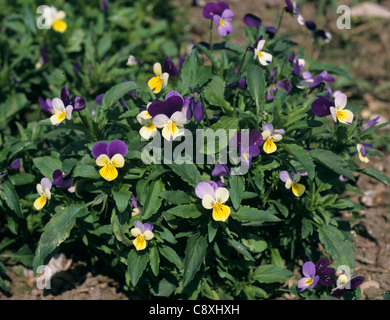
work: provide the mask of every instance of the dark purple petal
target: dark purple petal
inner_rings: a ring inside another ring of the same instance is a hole
[[[291,83],[288,79],[286,79],[279,81],[277,84],[278,88],[284,90],[287,92],[287,95],[291,92],[292,88],[293,87]]]
[[[69,105],[69,90],[68,88],[64,86],[61,91],[61,99],[63,102],[65,107]]]
[[[162,71],[163,73],[166,72],[168,73],[170,78],[171,78],[175,77],[178,73],[178,70],[174,63],[168,58],[170,57],[165,57],[162,68]]]
[[[365,278],[361,276],[356,276],[354,277],[350,280],[351,284],[351,289],[353,289],[360,286],[363,282],[364,282]]]
[[[327,116],[331,114],[330,111],[330,107],[334,106],[334,104],[332,101],[320,96],[312,103],[311,108],[312,111],[316,116],[321,117]]]
[[[319,276],[320,277],[319,281],[322,285],[327,286],[333,286],[335,282],[334,278],[335,270],[336,269],[330,268],[326,268],[319,271],[317,271],[317,273]]]
[[[120,140],[114,140],[110,142],[107,147],[107,154],[109,158],[111,158],[116,154],[120,154],[124,157],[127,155],[128,151],[127,145],[122,141]]]
[[[42,58],[44,63],[48,63],[50,60],[50,58],[48,54],[48,46],[50,45],[46,44],[41,48],[41,56]]]
[[[216,184],[217,182],[218,187],[226,187],[226,184],[225,183],[221,181],[217,181]]]
[[[286,6],[286,10],[287,12],[292,13],[294,12],[294,8],[293,3],[289,0],[285,0]]]
[[[15,170],[19,169],[21,165],[21,159],[19,158],[15,160],[10,164],[10,167]]]
[[[277,74],[278,68],[276,65],[270,72],[270,76],[271,78],[275,78]]]
[[[169,118],[176,112],[182,110],[184,102],[184,99],[180,96],[172,96],[167,99],[166,100],[164,104],[164,111],[163,113]],[[150,105],[148,110],[150,110]]]
[[[363,125],[363,129],[366,130],[367,130],[377,124],[380,117],[381,116],[377,116],[377,117],[370,120],[364,124]]]
[[[138,208],[139,205],[137,200],[135,196],[133,195],[135,194],[131,194],[130,197],[130,198],[133,208]]]
[[[337,289],[333,291],[332,291],[330,295],[331,296],[337,298],[339,298],[343,296],[344,295],[349,292],[347,289]]]
[[[366,157],[367,155],[366,149],[364,145],[362,143],[361,145],[360,152],[363,157]]]
[[[374,149],[376,148],[372,145],[367,143],[362,143],[362,145],[369,147],[373,149]]]
[[[101,154],[107,154],[107,149],[108,145],[107,143],[103,141],[98,141],[93,147],[91,152],[94,158],[98,158]]]
[[[216,164],[214,170],[212,172],[212,176],[221,176],[228,175],[230,178],[231,176],[230,172],[226,164],[221,163],[217,163],[219,164]]]
[[[103,13],[106,13],[108,8],[109,3],[108,0],[103,0],[101,4],[101,9]]]
[[[153,117],[157,116],[159,114],[164,114],[165,108],[165,103],[160,100],[156,99],[152,101],[148,108],[148,113]]]
[[[144,226],[144,230],[146,231],[149,230],[147,231],[152,231],[154,227],[152,223],[148,222],[147,222],[142,226]]]
[[[73,106],[73,111],[79,111],[83,110],[86,106],[86,102],[83,97],[78,96],[74,96],[70,99],[69,104]],[[67,106],[65,103],[65,107]]]
[[[195,103],[193,98],[191,102],[191,107],[194,117],[194,118],[196,122],[200,122],[202,121],[204,117],[204,113],[203,106],[200,100],[199,100],[196,102]]]
[[[263,37],[264,36],[260,35],[254,44],[252,48],[254,52],[255,50],[256,49],[258,44],[263,38]]]
[[[100,94],[95,98],[95,102],[100,106],[102,105],[102,101],[104,96],[106,95],[104,94]]]
[[[262,23],[262,20],[258,17],[254,15],[249,13],[244,16],[243,21],[247,26],[252,27],[257,29]]]
[[[72,185],[74,180],[71,178],[65,179],[63,178],[63,174],[61,170],[58,169],[53,172],[53,180],[54,184],[57,188],[65,190],[69,189]]]
[[[297,58],[296,60],[293,67],[293,71],[295,75],[300,76],[302,75],[303,70],[303,66],[299,64],[299,62]]]
[[[247,88],[247,84],[246,79],[245,77],[241,78],[240,78],[238,82],[238,84],[239,88],[244,90],[245,89]]]
[[[206,4],[203,9],[203,11],[202,13],[204,18],[209,19],[213,19],[214,14],[218,13],[218,7],[216,3],[211,2],[211,3]]]
[[[311,31],[313,32],[315,31],[317,27],[314,21],[310,20],[306,20],[305,23],[306,27]]]
[[[266,26],[266,33],[268,34],[269,38],[269,39],[273,39],[275,35],[277,30],[276,28],[272,26],[268,26],[267,28]]]
[[[254,145],[250,145],[249,148],[249,155],[252,159],[252,157],[257,157],[260,153],[260,148],[258,146]]]
[[[78,63],[74,63],[73,66],[73,72],[77,74],[78,73],[81,71],[81,67]]]
[[[317,273],[328,267],[330,265],[331,265],[330,261],[326,258],[322,258],[318,260],[316,264],[316,271]]]
[[[324,80],[322,76],[320,75],[319,75],[315,77],[313,82],[310,86],[310,88],[313,88],[317,86]]]
[[[40,105],[42,109],[43,110],[52,114],[53,114],[53,110],[51,100],[49,99],[44,100],[42,97],[39,97],[38,99],[40,103]]]
[[[255,129],[250,132],[249,141],[249,145],[251,145],[260,146],[263,142],[263,137],[261,133],[258,129]]]

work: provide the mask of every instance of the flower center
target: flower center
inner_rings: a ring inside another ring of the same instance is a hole
[[[306,285],[310,285],[314,283],[313,279],[311,278],[310,278],[306,281]]]
[[[220,25],[223,26],[225,25],[225,21],[221,19],[219,22]]]
[[[260,50],[258,53],[258,57],[260,58],[263,57],[263,54]]]
[[[243,153],[242,156],[244,159],[248,159],[249,157],[250,156],[246,153]]]

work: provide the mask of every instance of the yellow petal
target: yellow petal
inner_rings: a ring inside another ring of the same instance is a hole
[[[118,174],[118,172],[116,168],[111,164],[109,164],[101,168],[99,172],[100,174],[105,180],[110,181],[111,181],[117,178]]]
[[[111,159],[111,163],[114,167],[118,168],[122,168],[124,165],[125,160],[124,159],[122,155],[120,154],[115,154]]]
[[[171,141],[175,140],[179,132],[178,127],[172,121],[168,121],[166,125],[164,127],[162,131],[162,135],[166,140]]]
[[[305,186],[301,184],[297,183],[292,183],[292,190],[294,195],[298,197],[302,195],[305,191]]]
[[[53,125],[57,125],[61,123],[66,117],[66,112],[61,112],[56,114],[55,114],[50,117],[50,120]]]
[[[340,123],[348,124],[352,123],[354,116],[352,112],[348,110],[337,110],[336,112],[336,116]]]
[[[137,251],[142,250],[146,248],[146,241],[144,237],[142,236],[137,237],[134,241],[133,239],[133,243]]]
[[[272,140],[271,138],[268,138],[265,142],[263,146],[263,150],[268,154],[275,152],[277,149],[276,145]]]
[[[363,156],[361,152],[359,150],[359,157],[360,161],[365,162],[363,163],[367,163],[369,162],[369,158],[367,156]]]
[[[159,93],[160,92],[162,88],[163,80],[161,78],[157,76],[158,77],[154,77],[149,80],[148,83],[149,88],[155,93]]]
[[[150,123],[142,127],[139,131],[140,134],[143,139],[148,140],[153,136],[154,136],[157,131],[157,129],[155,125],[151,122]]]
[[[43,208],[47,201],[47,198],[44,196],[42,196],[40,197],[34,201],[34,208],[37,210],[41,210]]]
[[[65,22],[61,20],[57,20],[53,25],[53,29],[57,32],[64,33],[66,31],[67,27],[67,26],[66,22]]]
[[[227,206],[219,203],[216,203],[213,208],[213,213],[212,215],[214,220],[217,221],[221,221],[225,222],[228,218],[230,214],[230,207]]]
[[[96,160],[96,164],[101,167],[105,166],[109,164],[110,164],[110,158],[105,154],[101,154]]]

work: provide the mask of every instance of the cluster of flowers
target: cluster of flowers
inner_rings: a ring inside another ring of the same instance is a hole
[[[336,274],[336,269],[329,267],[331,264],[327,258],[320,258],[315,265],[312,261],[305,262],[302,267],[302,272],[304,277],[299,280],[297,284],[298,291],[301,292],[309,288],[312,289],[319,283],[324,286],[332,286],[336,284],[336,287],[332,289],[331,294],[334,298],[339,298],[343,296],[352,290],[360,286],[364,282],[365,278],[356,274],[351,275],[342,268],[340,274]],[[339,275],[336,281],[334,278],[335,275]],[[349,268],[344,268],[348,270],[349,272]]]

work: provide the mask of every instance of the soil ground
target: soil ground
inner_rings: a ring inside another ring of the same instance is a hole
[[[328,11],[317,26],[333,33],[333,40],[323,52],[313,50],[309,52],[321,61],[349,67],[348,70],[359,82],[350,86],[346,92],[352,105],[364,107],[360,115],[366,120],[380,114],[382,122],[390,118],[390,86],[384,90],[380,86],[389,82],[390,58],[390,20],[374,18],[353,18],[351,30],[339,30],[336,26],[337,14]],[[390,196],[390,189],[377,181],[362,176],[358,181],[358,187],[366,196],[355,196],[366,208],[356,217],[346,212],[345,217],[352,220],[354,227],[354,240],[356,264],[356,272],[367,279],[362,285],[362,299],[375,299],[390,289],[390,216],[389,212]],[[118,300],[132,298],[125,294],[115,276],[106,274],[100,269],[81,261],[74,261],[69,270],[57,275],[53,282],[52,290],[38,290],[30,278],[24,274],[24,266],[8,264],[8,278],[6,282],[10,287],[10,295],[5,295],[0,292],[0,299],[39,300],[43,299],[56,300]],[[236,31],[244,26],[242,19],[247,12],[261,17],[265,26],[276,25],[275,16],[284,5],[284,0],[229,0],[228,2],[235,15],[233,22]],[[180,1],[188,7],[188,25],[193,26],[191,30],[191,40],[198,41],[208,39],[208,23],[203,23],[202,8],[191,6],[192,0]],[[293,35],[293,40],[306,48],[310,48],[310,38],[306,29],[298,24],[292,17],[285,15],[279,34],[289,33]],[[381,170],[390,177],[390,153],[387,146],[382,148],[383,157],[373,157],[367,166]],[[319,14],[317,10],[318,1],[305,1],[300,7],[303,18],[316,20]],[[244,34],[239,31],[234,36],[233,41],[243,45]],[[390,10],[390,0],[378,1],[378,3]],[[342,4],[350,5],[352,1],[338,1]],[[300,270],[296,270],[297,279],[300,277]],[[296,298],[286,294],[285,299]],[[388,134],[388,129],[384,129],[382,133]],[[291,284],[296,283],[296,279],[292,279]]]

